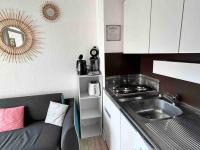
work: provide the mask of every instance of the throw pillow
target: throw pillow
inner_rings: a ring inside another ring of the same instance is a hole
[[[66,112],[68,108],[68,105],[66,105],[50,101],[50,103],[47,114],[45,121],[45,123],[54,124],[52,125],[62,126]]]
[[[24,106],[18,106],[20,107],[6,108],[0,108],[0,132],[8,131],[22,128],[24,127]]]

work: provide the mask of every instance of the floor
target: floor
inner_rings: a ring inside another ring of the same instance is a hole
[[[108,150],[107,146],[102,137],[103,136],[99,136],[90,138],[84,139],[83,138],[80,142],[80,150]]]

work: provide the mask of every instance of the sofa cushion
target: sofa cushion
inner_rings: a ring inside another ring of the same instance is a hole
[[[45,123],[48,123],[59,126],[62,126],[64,119],[68,106],[68,105],[58,103],[54,102],[51,101],[48,109],[47,115],[45,121]]]
[[[59,150],[60,148],[59,149],[61,134],[61,129],[60,127],[49,124],[47,124],[43,122],[36,122],[22,129],[14,130],[15,131],[1,132],[0,135],[0,150]]]
[[[0,108],[0,132],[13,130],[23,128],[24,126],[24,106],[18,106],[20,107],[4,108]]]

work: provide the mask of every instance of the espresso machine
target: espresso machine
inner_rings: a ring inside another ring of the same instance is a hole
[[[91,54],[90,61],[90,70],[89,74],[93,75],[97,75],[100,74],[100,66],[99,51],[98,49],[95,45],[90,51],[90,56]]]

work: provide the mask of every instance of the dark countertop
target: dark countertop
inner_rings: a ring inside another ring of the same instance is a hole
[[[110,91],[109,93],[109,89],[105,88],[105,92],[108,96],[119,109],[127,118],[130,122],[138,131],[143,137],[154,149],[163,150],[189,150],[187,149],[194,150],[199,150],[200,148],[200,115],[199,110],[195,110],[194,108],[182,103],[180,104],[179,108],[181,108],[183,112],[183,114],[175,118],[160,120],[149,120],[141,117],[132,111],[127,111],[128,108],[126,102],[123,103],[118,101],[118,100]]]

